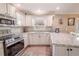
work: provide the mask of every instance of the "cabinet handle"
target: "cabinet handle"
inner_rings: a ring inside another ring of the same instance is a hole
[[[70,50],[71,51],[72,51],[71,47]]]
[[[66,50],[69,51],[69,49]]]

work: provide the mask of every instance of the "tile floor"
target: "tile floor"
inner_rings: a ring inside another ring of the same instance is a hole
[[[51,56],[51,51],[50,46],[31,46],[29,47],[25,50],[25,51],[22,56]]]

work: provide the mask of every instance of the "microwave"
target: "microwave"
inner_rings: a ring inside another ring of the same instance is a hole
[[[11,25],[15,25],[15,24],[14,20],[7,19],[1,18],[0,19],[0,24]]]

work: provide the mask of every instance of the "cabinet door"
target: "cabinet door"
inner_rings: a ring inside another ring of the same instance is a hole
[[[19,26],[23,25],[22,24],[21,19],[22,21],[21,16],[19,12],[16,12],[16,24]]]
[[[46,45],[50,44],[50,38],[49,33],[38,33],[40,34],[40,38],[39,41],[41,41],[40,44],[48,44]]]
[[[0,3],[0,14],[6,14],[7,12],[7,10],[6,3]]]
[[[32,20],[32,16],[30,15],[26,15],[26,26],[33,26],[33,25],[32,22],[33,24]]]
[[[25,22],[25,14],[19,11],[16,12],[16,17],[17,21],[16,22],[18,26],[25,26],[26,25]]]
[[[36,33],[29,33],[29,41],[31,45],[36,45],[40,44],[40,42],[38,36],[40,36]]]
[[[75,23],[75,32],[79,32],[79,18],[76,18]]]
[[[52,50],[52,55],[55,56],[68,56],[68,54],[67,47],[61,46],[53,45]]]
[[[69,53],[70,56],[79,56],[79,48],[71,47],[71,49]]]
[[[50,40],[49,35],[48,33],[30,33],[29,36],[30,44],[31,44],[35,45],[33,44],[38,45],[49,45],[50,44]]]
[[[29,33],[23,33],[24,45],[24,47],[27,47],[29,45],[28,34]]]
[[[4,56],[4,51],[3,42],[0,42],[0,56]]]
[[[22,26],[26,26],[26,18],[25,20],[26,17],[24,13],[21,14],[22,19],[21,17],[22,21],[21,19],[22,25]]]
[[[8,15],[10,15],[10,16],[15,18],[17,16],[15,14],[16,10],[14,6],[10,4],[7,4],[8,10]]]

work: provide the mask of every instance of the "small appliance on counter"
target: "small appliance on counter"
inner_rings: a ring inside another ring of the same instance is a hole
[[[55,28],[55,32],[58,33],[60,32],[59,28]]]

